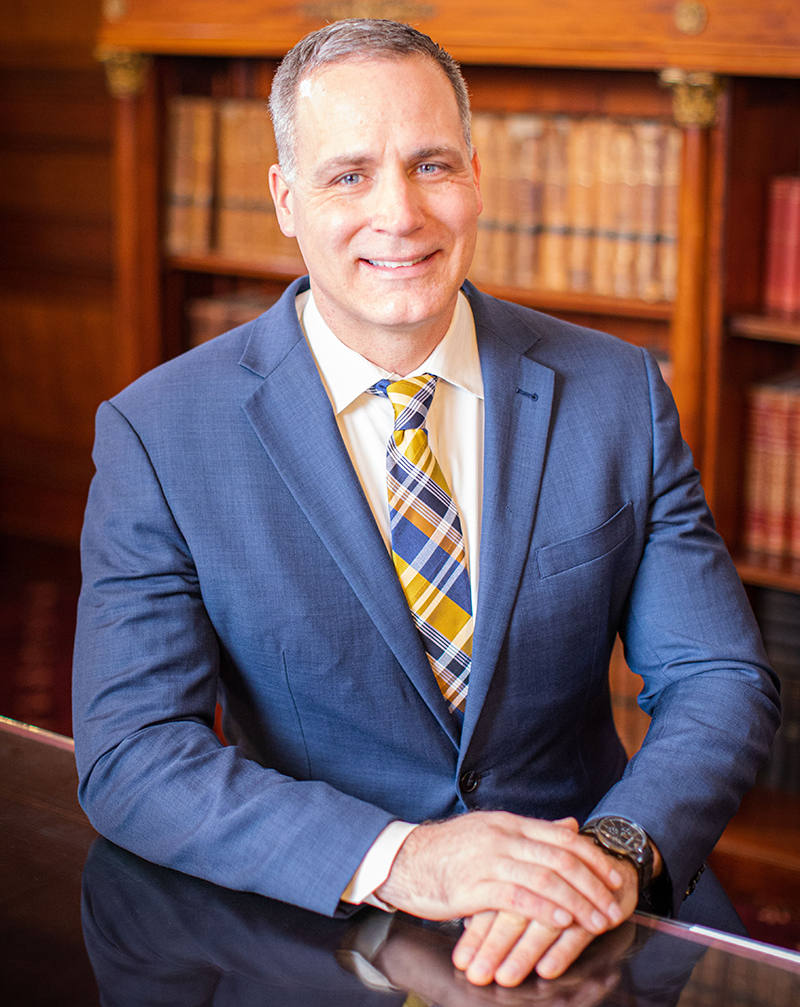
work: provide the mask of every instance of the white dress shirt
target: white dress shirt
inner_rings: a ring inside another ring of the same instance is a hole
[[[483,479],[484,421],[483,383],[472,312],[465,296],[460,291],[450,328],[426,361],[414,370],[414,374],[431,373],[439,378],[426,423],[430,444],[458,509],[468,562],[473,613],[477,602]],[[391,551],[390,523],[386,477],[386,448],[394,427],[394,410],[388,399],[368,393],[370,387],[383,378],[397,379],[404,376],[385,371],[342,343],[323,320],[309,289],[296,297],[296,310],[336,418],[338,427],[387,549]],[[376,839],[342,895],[344,901],[355,903],[367,902],[389,909],[372,893],[386,880],[399,847],[416,825],[398,821],[391,823]]]

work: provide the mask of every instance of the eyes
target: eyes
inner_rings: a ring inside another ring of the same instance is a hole
[[[451,169],[448,165],[437,162],[426,162],[418,163],[412,170],[412,174],[424,178],[432,178],[444,173]],[[364,172],[356,171],[351,171],[338,176],[334,181],[333,185],[345,188],[353,188],[369,181],[369,175]]]

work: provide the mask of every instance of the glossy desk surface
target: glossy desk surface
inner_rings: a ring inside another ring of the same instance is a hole
[[[471,987],[449,962],[458,926],[426,923],[367,909],[348,920],[331,920],[248,893],[233,892],[144,861],[97,837],[77,805],[75,768],[69,741],[0,720],[0,955],[3,1002],[20,1007],[31,1005],[185,1007],[350,1007],[520,1005],[651,1007],[795,1007],[800,1004],[800,955],[643,916],[596,941],[564,978],[548,982],[532,978],[516,990]]]

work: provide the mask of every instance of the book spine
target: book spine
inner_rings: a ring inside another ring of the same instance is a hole
[[[766,546],[766,525],[767,503],[766,497],[767,453],[765,449],[768,420],[769,398],[768,389],[763,386],[755,386],[750,391],[748,398],[748,434],[746,454],[744,543],[746,550],[757,552],[765,551]]]
[[[681,173],[681,163],[683,139],[680,128],[673,126],[666,127],[663,149],[663,164],[660,209],[660,230],[658,246],[658,276],[662,299],[673,302],[677,293],[678,247],[678,210]]]
[[[591,255],[596,214],[595,200],[596,196],[595,174],[596,162],[594,151],[596,123],[590,119],[573,121],[568,140],[567,165],[568,176],[567,209],[569,232],[567,241],[568,287],[574,291],[588,291],[591,284]]]
[[[555,291],[564,291],[568,289],[568,278],[566,250],[568,229],[567,200],[568,175],[567,170],[567,155],[570,135],[573,124],[567,117],[558,116],[549,120],[545,134],[543,194],[543,225],[539,284],[542,288]]]
[[[190,107],[185,98],[176,97],[170,100],[168,107],[167,159],[166,214],[166,224],[165,243],[167,254],[177,255],[188,251],[190,230],[189,217],[191,198],[191,136]]]
[[[635,259],[635,293],[638,298],[647,301],[659,301],[662,296],[662,287],[657,274],[656,261],[656,250],[658,239],[658,214],[663,162],[662,154],[664,129],[662,124],[654,122],[640,122],[633,126],[639,151],[640,165],[639,225]]]
[[[616,131],[617,187],[613,276],[613,290],[616,297],[629,298],[634,295],[634,268],[639,220],[638,201],[640,184],[639,153],[633,130],[629,125],[619,124]]]
[[[788,552],[793,560],[800,562],[800,391],[793,398],[789,421],[790,427],[789,439],[790,443],[789,501],[789,511]]]
[[[248,243],[245,226],[246,174],[244,155],[246,140],[246,105],[243,101],[231,99],[223,102],[220,108],[218,174],[217,249],[221,255],[232,258],[246,257]]]
[[[518,217],[514,265],[513,285],[525,289],[534,288],[539,269],[539,251],[542,222],[542,138],[545,121],[537,115],[521,114],[509,117],[509,128],[513,134],[515,163],[514,178],[515,201]]]
[[[202,254],[209,251],[211,243],[212,204],[214,181],[214,164],[216,152],[216,103],[211,99],[193,99],[191,116],[192,122],[191,205],[189,220],[189,251],[194,254]]]
[[[480,111],[474,113],[472,119],[472,137],[481,165],[481,190],[483,202],[483,208],[478,220],[476,247],[470,270],[470,276],[476,284],[490,282],[491,273],[493,232],[496,223],[497,207],[497,177],[494,140],[496,115],[490,112]]]
[[[768,217],[766,282],[765,289],[765,306],[768,312],[788,319],[800,311],[800,176],[781,176],[772,179],[770,186],[770,205]]]
[[[614,145],[616,125],[612,120],[601,120],[597,127],[596,153],[598,182],[597,186],[595,235],[592,257],[592,288],[595,293],[609,296],[613,294],[614,259],[616,204],[617,164]]]
[[[763,448],[767,455],[766,470],[765,551],[773,555],[783,555],[787,549],[788,539],[790,441],[790,420],[793,395],[790,391],[775,388],[768,393]]]

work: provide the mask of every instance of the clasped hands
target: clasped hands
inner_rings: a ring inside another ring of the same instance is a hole
[[[474,812],[448,821],[420,826],[403,842],[387,879],[375,892],[382,900],[414,916],[431,919],[465,918],[466,928],[453,952],[453,962],[474,984],[518,985],[533,969],[544,979],[561,975],[596,936],[619,925],[632,914],[638,899],[638,875],[633,865],[603,852],[590,838],[579,834],[577,821],[572,818],[551,822],[500,812]]]

